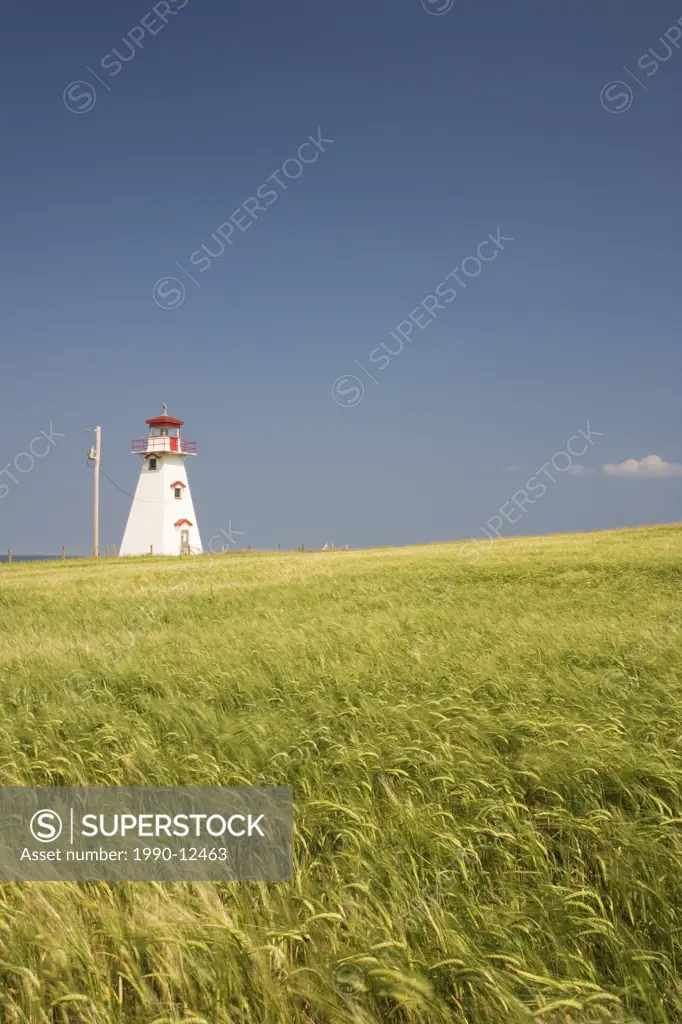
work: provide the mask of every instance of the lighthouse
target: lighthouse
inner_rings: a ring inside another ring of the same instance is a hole
[[[141,471],[120,550],[120,556],[143,555],[151,553],[158,555],[202,554],[202,546],[190,492],[185,463],[188,457],[196,455],[196,442],[183,440],[179,434],[184,422],[168,415],[165,404],[163,415],[147,419],[148,437],[132,441],[132,453],[141,456]]]

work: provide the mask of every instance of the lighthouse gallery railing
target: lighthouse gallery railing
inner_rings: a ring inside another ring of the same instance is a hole
[[[146,438],[132,441],[132,453],[161,452],[177,452],[185,454],[196,454],[196,442],[184,440],[176,437],[162,436],[151,436]]]

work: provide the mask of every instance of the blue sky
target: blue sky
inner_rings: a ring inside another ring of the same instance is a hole
[[[103,6],[76,0],[68,5],[10,1],[3,13],[3,301],[0,310],[4,363],[0,448],[0,546],[26,552],[89,551],[92,472],[86,462],[90,426],[103,428],[103,469],[125,492],[134,490],[140,463],[129,448],[165,400],[199,450],[188,471],[203,539],[231,525],[253,547],[379,546],[483,536],[482,527],[504,507],[501,536],[665,522],[681,518],[680,325],[682,48],[675,31],[682,5],[669,2],[496,0],[345,0],[337,5],[310,0],[174,0],[156,5],[130,0]],[[130,499],[102,480],[102,545],[121,542]],[[546,491],[517,514],[509,501],[547,463]],[[589,423],[594,443],[570,465],[556,454]],[[45,442],[32,442],[50,427],[61,435],[41,458]],[[491,235],[512,241],[480,247]]]

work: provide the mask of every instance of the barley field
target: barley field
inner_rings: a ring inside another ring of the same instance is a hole
[[[510,540],[482,546],[479,559],[464,558],[459,544],[353,552],[230,554],[181,560],[155,558],[0,565],[0,785],[291,785],[294,791],[294,876],[287,883],[16,883],[0,885],[0,1021],[4,1024],[143,1024],[253,1022],[522,1024],[671,1024],[682,1021],[682,527]]]

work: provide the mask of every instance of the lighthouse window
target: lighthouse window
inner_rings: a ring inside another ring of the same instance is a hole
[[[149,467],[149,471],[155,471],[157,468],[157,459],[155,458],[151,458],[148,463]]]
[[[181,499],[182,497],[182,488],[177,486],[174,490],[174,495],[176,499]]]

